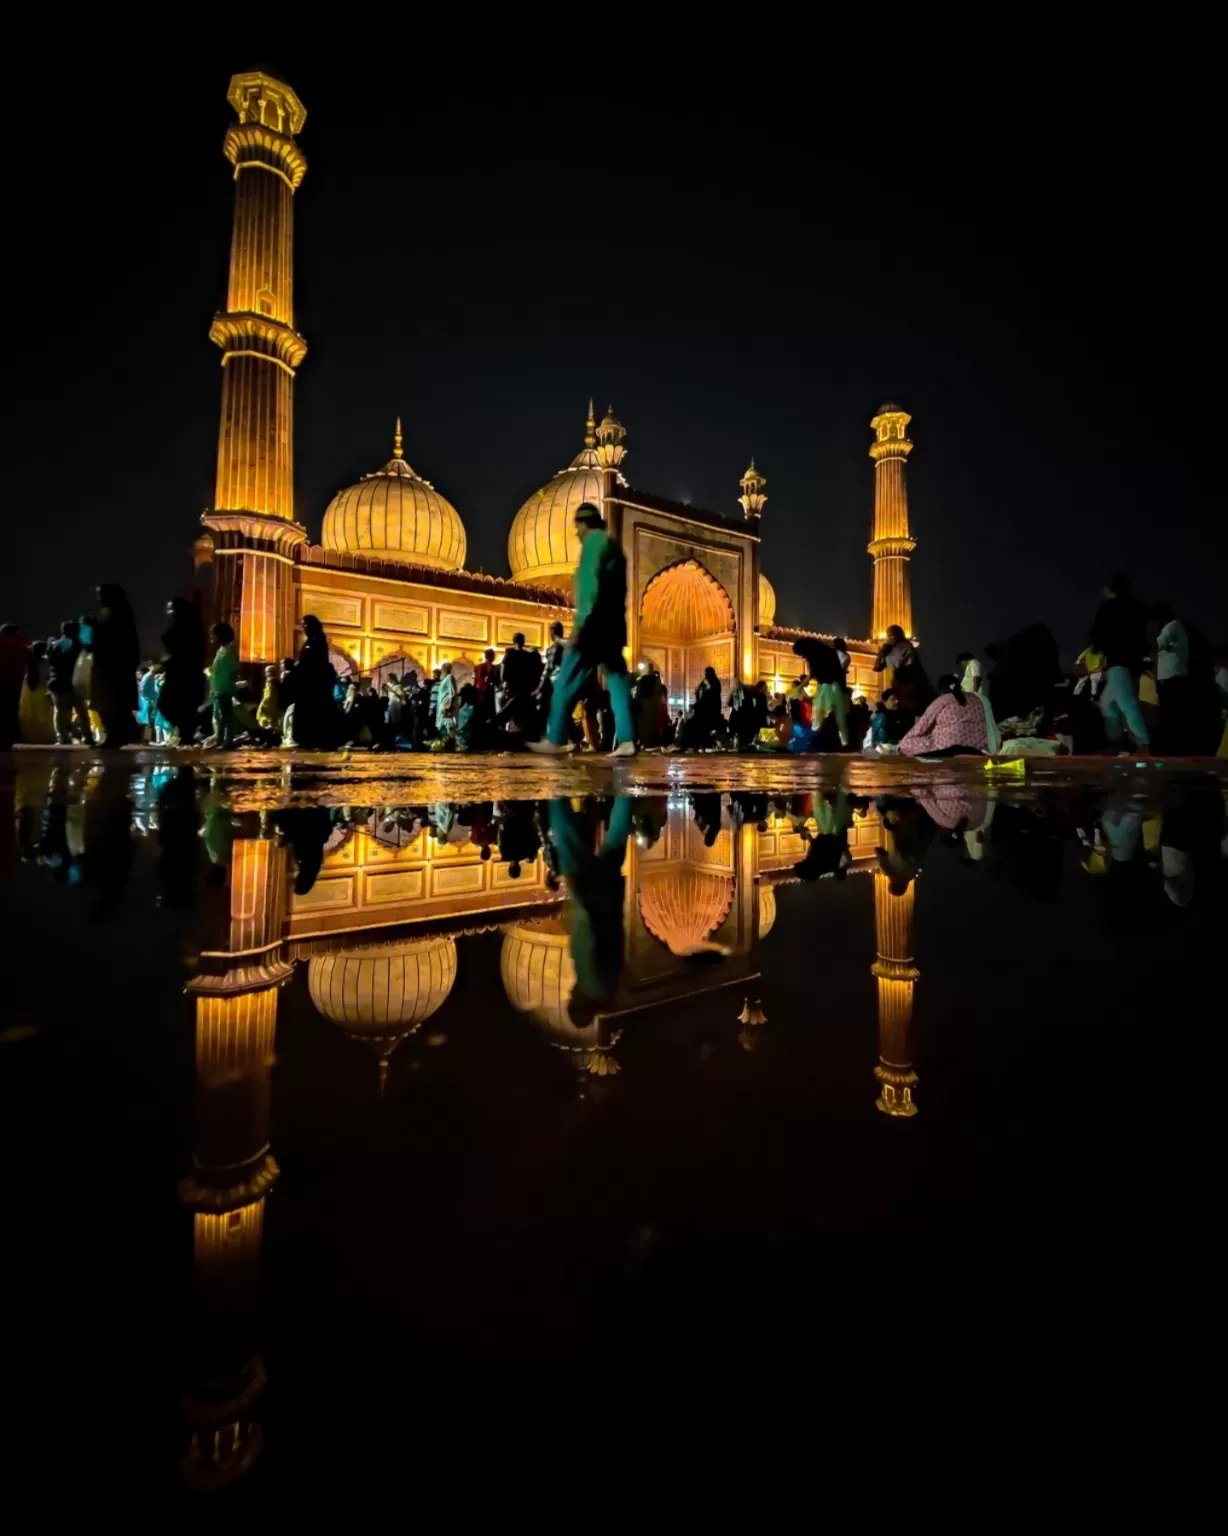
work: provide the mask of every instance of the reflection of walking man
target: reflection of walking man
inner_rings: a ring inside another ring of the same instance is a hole
[[[625,880],[622,871],[635,801],[626,795],[614,800],[610,821],[599,850],[593,852],[593,826],[589,817],[574,810],[570,800],[559,798],[550,802],[550,828],[561,874],[566,880],[571,917],[570,944],[577,979],[568,1010],[573,1023],[587,1025],[603,1005],[608,1005],[616,994],[623,958]]]
[[[574,580],[576,615],[551,700],[550,715],[545,740],[530,744],[535,751],[554,755],[567,749],[568,725],[575,707],[594,682],[598,667],[603,668],[615,720],[617,757],[634,755],[636,750],[629,681],[623,650],[626,644],[626,560],[621,548],[606,532],[599,510],[586,502],[576,509],[575,528],[581,542],[581,553]]]

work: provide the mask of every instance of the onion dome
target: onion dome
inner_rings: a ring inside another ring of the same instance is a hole
[[[759,622],[761,627],[767,627],[774,623],[776,611],[776,595],[773,586],[762,572],[759,577],[758,588]]]
[[[758,935],[761,940],[769,934],[775,923],[777,910],[775,889],[771,884],[761,883],[758,891],[759,925]]]
[[[416,1031],[446,1000],[456,979],[457,956],[454,938],[440,937],[355,946],[312,957],[308,967],[308,989],[315,1008],[326,1018],[337,1024],[347,1035],[370,1044],[380,1058],[387,1058],[400,1041]]]
[[[505,930],[500,963],[501,976],[507,997],[515,1009],[533,1019],[554,1046],[569,1052],[578,1071],[598,1076],[616,1075],[620,1067],[609,1051],[618,1038],[616,1034],[603,1043],[598,1022],[578,1026],[569,1016],[568,1003],[577,981],[568,936],[558,915],[551,915],[509,925]]]
[[[734,883],[731,877],[683,866],[667,871],[647,873],[642,877],[639,895],[640,914],[648,931],[675,955],[686,956],[702,948],[709,936],[725,921],[733,902]]]
[[[551,587],[567,586],[579,560],[580,546],[573,524],[576,509],[587,501],[601,508],[603,497],[603,477],[596,449],[596,431],[593,406],[590,399],[583,449],[570,463],[524,503],[513,520],[508,541],[508,556],[513,580]]]
[[[463,568],[467,542],[464,528],[457,510],[425,480],[419,477],[403,457],[401,423],[397,418],[393,456],[382,468],[334,495],[323,517],[322,543],[325,550],[374,553],[449,572]]]

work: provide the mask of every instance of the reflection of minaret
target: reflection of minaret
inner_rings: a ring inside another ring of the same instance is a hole
[[[307,531],[294,521],[292,391],[295,372],[307,353],[306,343],[293,327],[293,195],[305,175],[306,162],[293,137],[301,129],[307,113],[289,86],[260,71],[233,76],[227,97],[238,119],[227,132],[222,151],[234,167],[235,195],[229,279],[225,311],[214,317],[209,337],[222,349],[223,385],[215,502],[203,520],[208,534],[197,546],[200,563],[214,562],[214,615],[234,625],[243,662],[273,662],[290,651],[293,632],[293,595],[288,557]]]
[[[871,637],[881,641],[892,624],[899,625],[909,637],[913,634],[909,566],[910,556],[916,546],[910,530],[905,479],[905,462],[913,446],[905,434],[911,417],[897,406],[886,404],[870,423],[877,436],[868,453],[876,465],[873,531],[868,551],[873,558],[873,595]]]
[[[909,882],[902,894],[892,894],[889,876],[880,869],[873,875],[877,958],[871,969],[877,983],[879,1063],[873,1072],[881,1087],[875,1107],[888,1115],[906,1117],[918,1113],[911,1093],[918,1079],[912,1068],[910,1039],[914,985],[920,974],[913,962],[913,912],[915,880]]]
[[[269,1143],[271,1069],[274,1058],[278,990],[293,968],[279,957],[285,899],[285,850],[269,839],[235,839],[230,856],[228,918],[221,948],[202,952],[202,970],[187,985],[195,1001],[197,1108],[193,1169],[179,1190],[193,1217],[196,1358],[184,1408],[193,1433],[182,1471],[192,1487],[221,1487],[245,1473],[259,1453],[263,1437],[251,1414],[267,1378],[251,1337],[258,1281],[265,1198],[279,1174]]]

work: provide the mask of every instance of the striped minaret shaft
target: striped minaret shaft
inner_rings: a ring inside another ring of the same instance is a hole
[[[872,638],[883,640],[890,625],[899,625],[910,638],[913,633],[909,560],[916,545],[910,529],[904,464],[913,446],[905,433],[911,417],[897,406],[885,405],[870,423],[877,436],[868,453],[875,463],[875,494],[873,528],[868,550],[873,559]]]
[[[226,309],[214,317],[209,336],[222,350],[223,383],[214,504],[203,520],[212,542],[208,555],[214,565],[214,616],[234,626],[243,662],[273,663],[293,647],[293,592],[290,569],[294,545],[305,541],[305,530],[294,522],[293,451],[293,381],[308,348],[293,326],[293,202],[307,165],[294,137],[305,121],[305,110],[290,86],[260,71],[233,76],[227,97],[238,119],[227,131],[222,150],[234,168],[235,196]]]

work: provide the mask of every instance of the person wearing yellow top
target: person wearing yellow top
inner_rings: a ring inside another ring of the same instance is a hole
[[[1076,668],[1082,668],[1082,674],[1075,686],[1075,693],[1081,692],[1088,686],[1093,700],[1097,697],[1103,682],[1105,658],[1101,652],[1088,645],[1076,659]]]

